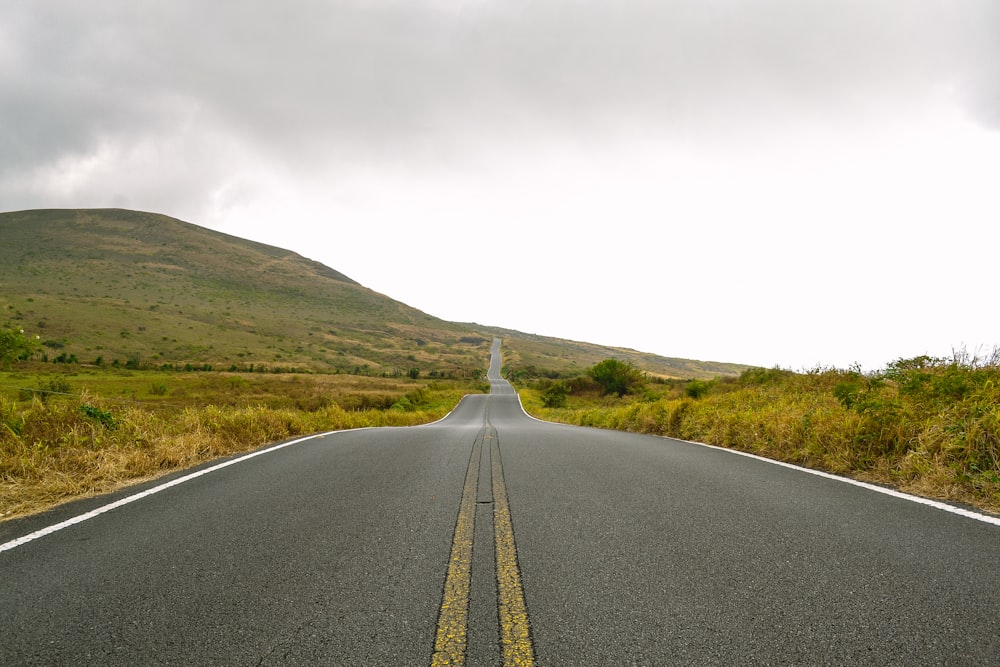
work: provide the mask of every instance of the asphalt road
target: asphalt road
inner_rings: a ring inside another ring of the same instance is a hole
[[[147,485],[116,496],[75,503],[39,517],[0,525],[0,665],[394,665],[469,664],[609,665],[738,664],[1000,665],[1000,526],[892,496],[689,442],[540,423],[524,415],[511,388],[499,378],[497,356],[491,368],[492,395],[467,397],[449,417],[433,425],[333,433],[264,452],[103,512],[107,503],[154,487]],[[94,509],[92,517],[42,536],[34,532]]]

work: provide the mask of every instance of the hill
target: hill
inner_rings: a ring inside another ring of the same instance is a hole
[[[495,327],[480,327],[481,331],[504,339],[504,364],[570,373],[588,368],[604,359],[612,357],[629,362],[651,374],[665,378],[700,379],[737,376],[751,366],[722,362],[702,361],[662,356],[626,348],[604,346],[583,342],[552,338]]]
[[[135,366],[212,367],[217,370],[284,370],[371,375],[399,375],[417,367],[424,375],[465,376],[486,368],[491,336],[504,335],[506,362],[558,370],[581,369],[610,356],[627,359],[655,375],[689,378],[739,374],[746,366],[666,358],[628,350],[542,337],[488,326],[443,321],[367,288],[337,271],[287,250],[246,240],[158,214],[116,209],[34,210],[0,214],[0,326],[15,325],[41,338],[47,360],[64,359],[81,363]]]

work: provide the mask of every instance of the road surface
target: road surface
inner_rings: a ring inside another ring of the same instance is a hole
[[[0,525],[0,665],[584,665],[763,664],[973,665],[1000,664],[1000,526],[723,450],[662,438],[540,423],[524,414],[511,387],[500,378],[496,344],[490,371],[492,394],[467,396],[449,417],[433,425],[340,432],[316,436],[171,479],[174,486],[145,485],[114,496],[74,503],[38,517]]]

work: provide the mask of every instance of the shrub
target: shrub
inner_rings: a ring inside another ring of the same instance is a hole
[[[767,369],[755,367],[746,370],[742,373],[739,379],[740,384],[746,386],[760,386],[772,384],[778,384],[796,375],[791,371],[785,370],[778,368]]]
[[[599,393],[603,390],[589,374],[587,375],[582,375],[566,380],[570,393],[577,394]]]
[[[553,382],[542,391],[541,397],[544,407],[551,408],[560,408],[565,407],[567,400],[567,396],[570,391],[569,386],[563,382]]]
[[[29,359],[39,347],[37,339],[25,335],[23,329],[0,329],[0,366],[5,367],[16,361]]]
[[[630,393],[634,393],[645,386],[645,375],[630,362],[609,358],[599,363],[590,369],[589,374],[601,387],[605,394],[616,394],[620,397]]]
[[[711,382],[699,380],[690,381],[685,389],[685,395],[693,399],[697,399],[702,397],[708,393],[712,386]]]
[[[84,415],[97,421],[107,428],[111,429],[115,428],[115,420],[113,416],[110,412],[88,404],[84,404],[80,406],[80,410]]]

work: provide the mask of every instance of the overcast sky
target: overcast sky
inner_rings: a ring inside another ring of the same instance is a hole
[[[997,265],[1000,216],[1000,5],[994,0],[365,0],[201,1],[9,0],[0,23],[0,210],[116,206],[162,213],[210,228],[291,249],[343,272],[368,287],[440,317],[681,357],[803,369],[823,366],[879,368],[900,357],[950,355],[953,348],[989,351],[1000,342]]]

